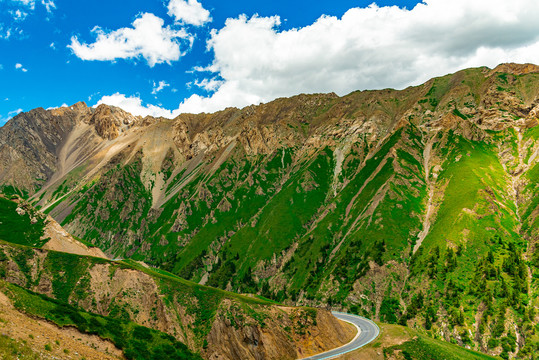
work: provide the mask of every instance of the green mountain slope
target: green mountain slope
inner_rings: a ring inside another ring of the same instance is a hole
[[[501,359],[498,357],[490,356],[449,343],[438,339],[434,339],[409,328],[397,325],[393,325],[380,323],[379,325],[381,332],[380,337],[373,342],[355,351],[342,356],[342,360],[353,360],[358,359],[381,360],[387,359],[396,360],[406,360],[410,359],[425,360],[436,360],[440,359],[455,360],[488,360]]]

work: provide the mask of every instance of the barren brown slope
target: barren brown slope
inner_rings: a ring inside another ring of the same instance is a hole
[[[46,239],[50,239],[41,247],[46,250],[51,250],[68,253],[85,256],[90,256],[108,259],[108,257],[99,248],[85,245],[80,241],[76,239],[58,224],[52,217],[48,216],[47,218],[43,237]]]
[[[0,328],[0,332],[4,335],[24,343],[34,350],[39,359],[70,359],[85,358],[89,360],[111,360],[124,359],[122,352],[115,347],[111,342],[102,339],[95,335],[90,335],[82,333],[71,327],[67,327],[61,328],[47,321],[34,318],[22,313],[15,308],[9,298],[3,292],[0,284]]]

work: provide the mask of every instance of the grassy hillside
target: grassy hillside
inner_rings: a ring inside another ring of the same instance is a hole
[[[7,360],[36,360],[40,359],[40,354],[32,349],[27,345],[23,343],[19,342],[4,335],[0,335],[0,358]]]
[[[275,302],[258,297],[245,296],[196,284],[160,270],[151,269],[132,261],[110,261],[99,258],[88,257],[53,251],[39,251],[32,248],[0,241],[0,276],[10,278],[14,276],[18,278],[12,282],[29,289],[50,286],[50,294],[59,301],[103,312],[117,318],[127,321],[136,320],[143,307],[151,304],[137,304],[136,300],[141,298],[136,287],[132,289],[125,287],[110,287],[118,296],[106,293],[107,289],[97,293],[92,275],[97,271],[106,274],[108,284],[118,281],[115,276],[133,274],[134,281],[148,282],[147,286],[155,286],[156,293],[143,294],[153,299],[160,298],[167,304],[184,307],[193,316],[191,328],[183,335],[201,344],[210,331],[214,317],[220,305],[225,299],[240,303],[246,307],[262,305],[271,305]],[[146,323],[156,326],[160,320],[155,307],[150,319],[146,319]],[[18,268],[16,275],[7,267],[12,261]]]
[[[46,243],[47,239],[41,239],[44,233],[44,229],[46,218],[30,206],[27,206],[22,203],[20,205],[16,202],[0,196],[0,239],[13,243],[18,244],[36,247],[40,247]]]
[[[426,336],[423,334],[409,328],[397,325],[378,323],[379,327],[381,331],[380,336],[373,342],[360,349],[343,356],[341,360],[351,360],[361,358],[373,360],[383,360],[387,359],[396,360],[436,360],[440,359],[455,360],[491,360],[500,359],[499,357],[491,356],[467,349],[460,346]]]
[[[401,345],[394,346],[388,349],[384,349],[384,353],[390,356],[396,353],[401,353],[403,359],[432,360],[442,359],[453,360],[485,360],[494,359],[494,357],[486,355],[473,351],[452,345],[448,343],[430,338],[423,335],[417,335],[414,339],[406,342]]]

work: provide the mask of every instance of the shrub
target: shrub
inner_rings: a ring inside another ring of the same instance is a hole
[[[487,344],[488,348],[493,349],[499,346],[499,340],[492,338],[490,338]]]

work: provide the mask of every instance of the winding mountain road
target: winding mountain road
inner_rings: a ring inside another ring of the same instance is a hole
[[[347,344],[332,350],[302,359],[303,360],[323,360],[332,359],[336,357],[363,347],[378,337],[379,333],[379,328],[373,321],[359,316],[336,312],[332,312],[333,315],[339,319],[350,323],[358,329],[357,335]]]

